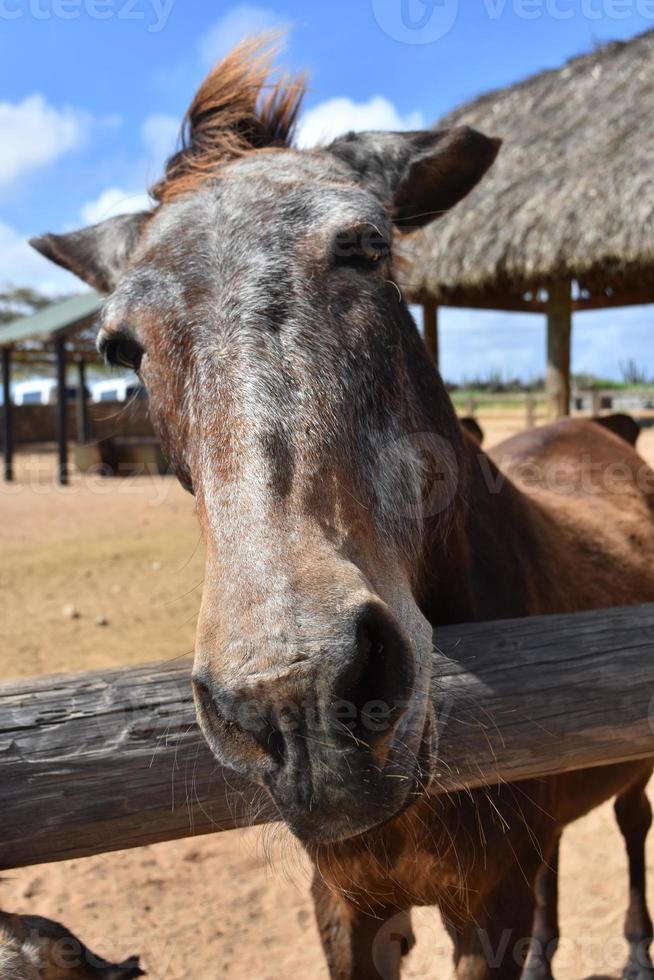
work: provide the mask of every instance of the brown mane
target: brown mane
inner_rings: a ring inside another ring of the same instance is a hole
[[[167,160],[164,175],[151,189],[150,194],[161,204],[194,189],[203,182],[216,176],[221,164],[255,150],[289,146],[305,90],[305,77],[283,75],[274,83],[269,83],[268,78],[276,51],[270,34],[246,39],[210,72],[198,90],[183,120],[180,138],[180,149]]]

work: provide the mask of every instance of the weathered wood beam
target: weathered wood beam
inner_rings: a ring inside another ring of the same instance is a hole
[[[507,295],[464,293],[457,294],[453,293],[440,296],[436,305],[442,307],[461,308],[477,310],[507,312],[525,312],[542,314],[546,312],[546,304],[538,299],[524,299]],[[423,305],[434,300],[427,294],[422,293],[406,297],[409,302],[414,302]]]
[[[568,280],[552,285],[549,291],[547,306],[547,358],[546,393],[548,404],[548,417],[554,420],[570,414],[571,381],[570,376],[570,357],[572,318],[571,285]]]
[[[423,304],[423,330],[425,343],[431,355],[437,369],[439,369],[439,338],[438,307],[436,303],[432,301],[425,301]]]
[[[610,294],[602,293],[592,293],[588,296],[578,298],[572,302],[573,311],[581,311],[625,307],[637,305],[649,305],[654,304],[654,289],[644,289],[619,292],[615,291]]]
[[[440,295],[437,306],[503,312],[522,312],[540,314],[547,314],[547,303],[538,298],[524,298],[507,294],[482,293],[461,291]],[[643,289],[620,292],[604,293],[591,293],[571,300],[571,311],[575,312],[624,307],[636,305],[654,305],[654,289]],[[408,302],[415,302],[423,305],[433,301],[430,295],[422,292],[413,295],[409,291],[406,295]],[[541,290],[535,290],[537,295]]]
[[[236,827],[249,821],[247,810],[253,808],[258,821],[274,819],[272,805],[260,811],[261,792],[218,767],[195,726],[188,661],[13,681],[0,686],[0,869],[53,861]],[[434,700],[439,725],[438,785],[448,790],[654,756],[652,701],[654,694],[654,604],[638,607],[448,627],[435,631]]]

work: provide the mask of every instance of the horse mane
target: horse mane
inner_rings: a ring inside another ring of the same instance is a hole
[[[275,83],[267,82],[277,49],[271,44],[275,37],[268,34],[245,39],[218,64],[203,81],[184,117],[180,135],[180,147],[167,161],[163,176],[149,191],[158,203],[165,203],[195,188],[217,175],[221,164],[256,150],[289,147],[306,86],[305,76],[281,75]]]

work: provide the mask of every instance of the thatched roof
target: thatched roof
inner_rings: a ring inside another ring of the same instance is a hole
[[[404,249],[410,267],[398,275],[410,295],[440,299],[489,294],[518,296],[564,277],[577,280],[588,292],[626,293],[647,289],[654,303],[654,30],[626,42],[614,42],[570,61],[562,69],[546,71],[513,86],[486,94],[454,111],[439,122],[437,127],[467,124],[505,140],[495,165],[472,194],[449,214],[409,238]]]

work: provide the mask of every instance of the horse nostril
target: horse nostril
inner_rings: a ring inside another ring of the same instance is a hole
[[[413,663],[410,649],[389,616],[381,608],[367,607],[359,617],[356,629],[355,660],[339,677],[336,686],[336,697],[347,707],[352,707],[352,723],[347,726],[350,733],[356,735],[369,744],[383,738],[393,729],[406,709],[414,681]]]
[[[262,743],[270,758],[279,768],[283,767],[286,756],[286,744],[282,732],[271,726],[267,726],[267,731]]]
[[[254,768],[258,769],[283,766],[285,757],[285,746],[283,734],[273,725],[262,707],[252,697],[236,694],[227,695],[213,684],[209,684],[199,676],[194,675],[193,683],[198,719],[205,735],[215,755],[233,768],[248,774]]]

